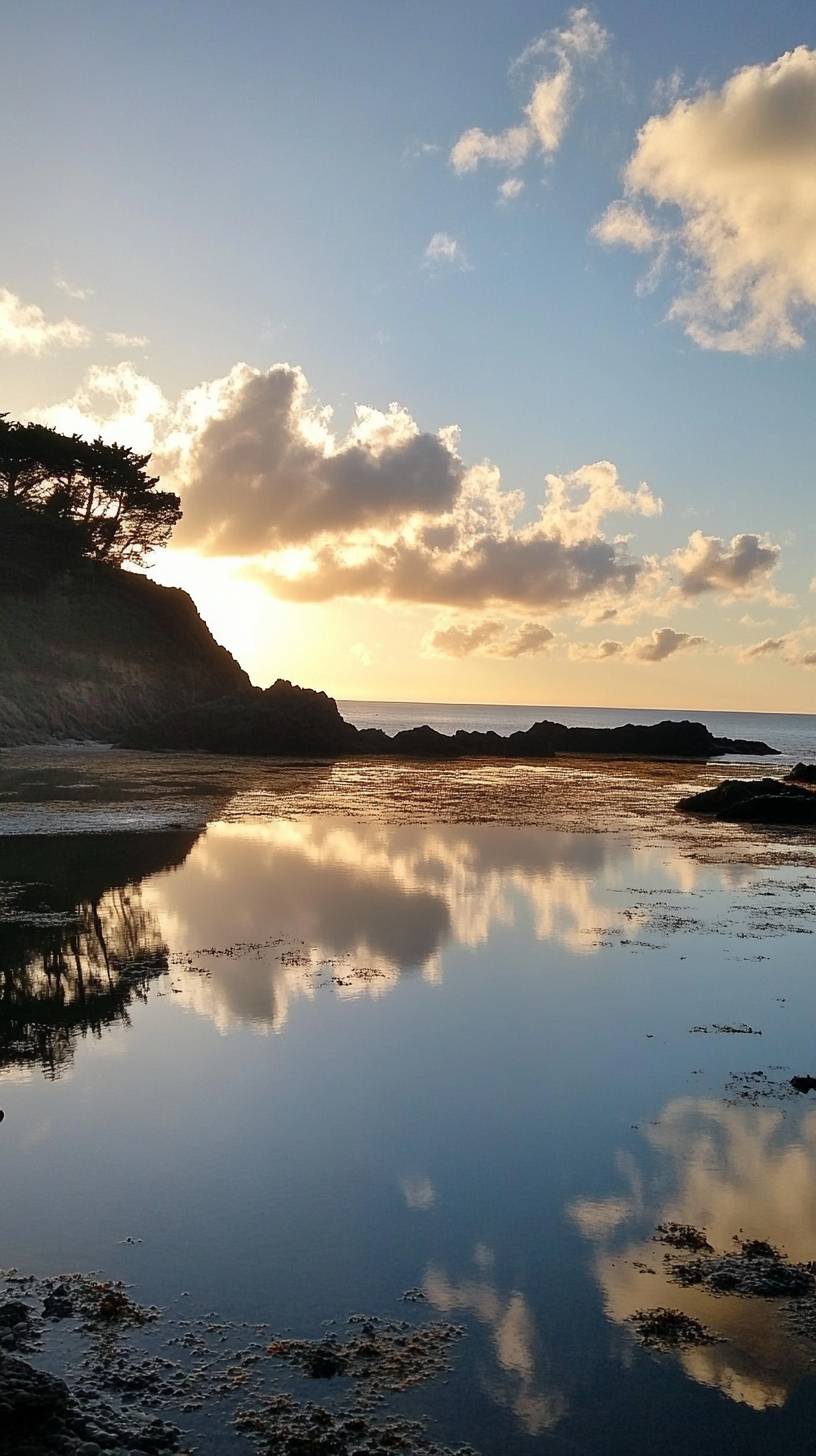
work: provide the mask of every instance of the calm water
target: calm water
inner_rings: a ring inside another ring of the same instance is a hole
[[[574,834],[505,825],[393,825],[329,816],[255,817],[215,817],[203,830],[0,838],[5,917],[0,935],[0,1227],[3,1263],[38,1273],[90,1268],[127,1280],[140,1300],[315,1337],[356,1310],[415,1321],[454,1320],[465,1328],[449,1373],[402,1398],[402,1408],[429,1418],[433,1439],[490,1453],[637,1453],[672,1452],[789,1453],[810,1445],[816,1412],[815,1347],[799,1343],[771,1301],[714,1297],[669,1282],[652,1232],[665,1218],[701,1225],[719,1250],[739,1231],[780,1244],[796,1260],[816,1258],[816,1113],[809,1099],[754,1104],[728,1092],[731,1076],[761,1069],[780,1079],[814,1067],[814,874],[800,868],[701,865],[673,850],[602,834]],[[641,1348],[628,1321],[637,1308],[667,1305],[687,1310],[724,1338],[721,1343],[662,1355]],[[180,1417],[204,1453],[243,1450],[225,1403]],[[763,1036],[690,1033],[691,1026],[746,1022]]]
[[[760,739],[777,748],[786,759],[797,760],[816,756],[816,714],[714,712],[702,710],[572,708],[556,706],[504,706],[420,703],[400,703],[347,700],[339,703],[340,711],[358,727],[378,727],[390,733],[426,723],[441,732],[450,733],[461,727],[470,730],[491,730],[503,734],[527,729],[536,721],[546,719],[572,726],[607,727],[623,723],[650,724],[666,719],[689,719],[705,723],[715,736]]]

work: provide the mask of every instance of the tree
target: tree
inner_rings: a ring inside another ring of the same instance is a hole
[[[100,437],[90,443],[77,435],[68,436],[46,426],[13,422],[0,414],[0,495],[27,509],[73,523],[81,530],[83,554],[119,566],[144,564],[153,551],[165,545],[182,513],[178,495],[157,489],[160,477],[148,475],[150,455],[139,455],[126,446],[106,444]]]

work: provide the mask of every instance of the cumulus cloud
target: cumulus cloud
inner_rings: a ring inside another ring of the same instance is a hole
[[[41,356],[57,350],[84,347],[91,341],[91,333],[87,328],[67,318],[57,321],[49,321],[38,305],[25,303],[15,294],[7,289],[0,289],[0,349],[11,353]]]
[[[547,650],[554,641],[554,633],[543,624],[533,621],[522,622],[511,631],[501,619],[487,618],[475,622],[455,621],[434,629],[425,640],[425,648],[429,655],[460,658],[479,653],[487,656],[512,659],[527,655],[537,655]]]
[[[624,172],[626,199],[612,204],[594,232],[604,244],[625,244],[642,252],[671,245],[687,284],[674,298],[669,312],[700,347],[751,354],[767,348],[795,348],[802,345],[801,323],[816,308],[816,51],[802,45],[767,64],[750,65],[736,72],[720,89],[676,101],[665,114],[652,116],[639,132],[636,146]]]
[[[448,437],[422,432],[400,405],[393,404],[384,412],[360,406],[348,435],[339,442],[330,430],[331,411],[309,407],[307,382],[301,370],[282,364],[262,373],[241,364],[200,399],[193,394],[182,401],[178,437],[183,440],[178,474],[183,487],[184,517],[178,538],[214,554],[248,554],[303,543],[325,535],[395,526],[417,514],[439,515],[452,509],[464,471]],[[204,426],[197,426],[196,413],[204,413]]]
[[[571,9],[563,27],[548,31],[529,46],[513,65],[514,71],[533,64],[534,72],[528,99],[523,109],[523,120],[499,133],[486,133],[481,127],[471,127],[458,138],[450,153],[450,165],[459,174],[473,171],[483,163],[495,164],[510,170],[518,169],[536,149],[546,156],[554,154],[560,146],[578,90],[578,66],[599,57],[607,45],[608,34],[586,6]]]
[[[605,516],[616,513],[635,514],[648,517],[659,515],[664,505],[644,481],[632,492],[622,485],[615,464],[602,460],[563,475],[547,474],[546,479],[548,490],[547,502],[541,512],[541,523],[544,529],[558,531],[565,540],[575,542],[597,534]]]
[[[432,235],[423,253],[424,267],[442,266],[452,267],[467,271],[470,266],[465,250],[459,242],[445,231],[438,231]]]
[[[689,538],[687,545],[674,553],[671,559],[678,573],[680,593],[686,597],[695,597],[710,591],[720,591],[729,596],[773,595],[770,579],[781,558],[781,548],[764,536],[748,533],[737,534],[728,543],[719,537],[705,535],[701,530],[696,530]]]
[[[578,613],[586,623],[634,620],[648,611],[652,619],[672,603],[692,603],[704,592],[772,597],[771,574],[779,558],[779,547],[756,535],[737,535],[729,542],[695,532],[684,547],[665,559],[635,553],[627,539],[608,529],[618,516],[656,517],[663,504],[645,481],[628,487],[611,461],[596,461],[562,474],[547,473],[536,510],[534,494],[506,488],[494,463],[463,464],[456,427],[427,432],[396,402],[382,410],[359,404],[345,434],[332,430],[332,410],[313,401],[303,371],[286,363],[262,371],[241,363],[220,379],[204,382],[171,401],[149,377],[124,360],[113,367],[94,366],[71,398],[28,415],[66,432],[124,443],[149,454],[165,485],[181,493],[184,515],[174,542],[203,554],[245,557],[245,570],[285,599],[307,602],[356,597],[435,605],[464,612]],[[495,640],[498,655],[519,655],[547,647],[549,630],[534,622],[512,639],[506,632]]]
[[[653,663],[661,662],[680,650],[704,645],[706,639],[700,636],[695,636],[666,627],[652,630],[650,634],[635,639],[627,648],[627,655],[636,660]]]
[[[614,639],[603,639],[600,643],[573,642],[568,649],[568,655],[572,660],[581,661],[593,660],[597,661],[606,660],[619,656],[624,650],[623,643]]]
[[[105,334],[106,341],[115,347],[120,348],[142,348],[147,347],[150,341],[148,337],[143,335],[136,335],[118,331],[110,331]]]
[[[816,651],[805,653],[800,660],[802,665],[809,667],[816,667]]]

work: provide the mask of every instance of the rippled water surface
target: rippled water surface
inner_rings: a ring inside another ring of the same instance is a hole
[[[448,1320],[464,1328],[446,1371],[393,1402],[426,1420],[432,1440],[486,1452],[653,1453],[696,1451],[785,1452],[809,1448],[816,1410],[815,1341],[795,1331],[778,1301],[679,1286],[653,1233],[666,1219],[700,1227],[718,1252],[738,1235],[771,1241],[797,1262],[816,1258],[816,1097],[790,1095],[790,1075],[815,1072],[814,874],[792,851],[768,863],[702,863],[669,836],[578,832],[526,823],[412,823],[304,812],[279,815],[241,787],[169,828],[49,835],[45,803],[0,844],[0,1107],[0,1263],[38,1274],[95,1269],[127,1281],[140,1301],[311,1338],[340,1330],[356,1310],[420,1324]],[[657,1353],[639,1344],[630,1316],[647,1307],[675,1307],[701,1321],[717,1342]],[[204,1452],[244,1448],[230,1424],[237,1396],[203,1411],[172,1412]],[[305,1382],[327,1400],[343,1399],[342,1380]],[[288,1374],[269,1359],[257,1378],[287,1389]]]

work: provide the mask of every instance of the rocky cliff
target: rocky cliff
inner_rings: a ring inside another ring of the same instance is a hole
[[[70,738],[109,741],[121,738],[139,721],[249,689],[250,679],[226,650],[217,644],[186,593],[159,586],[139,575],[62,554],[51,537],[32,539],[0,518],[0,747]]]

